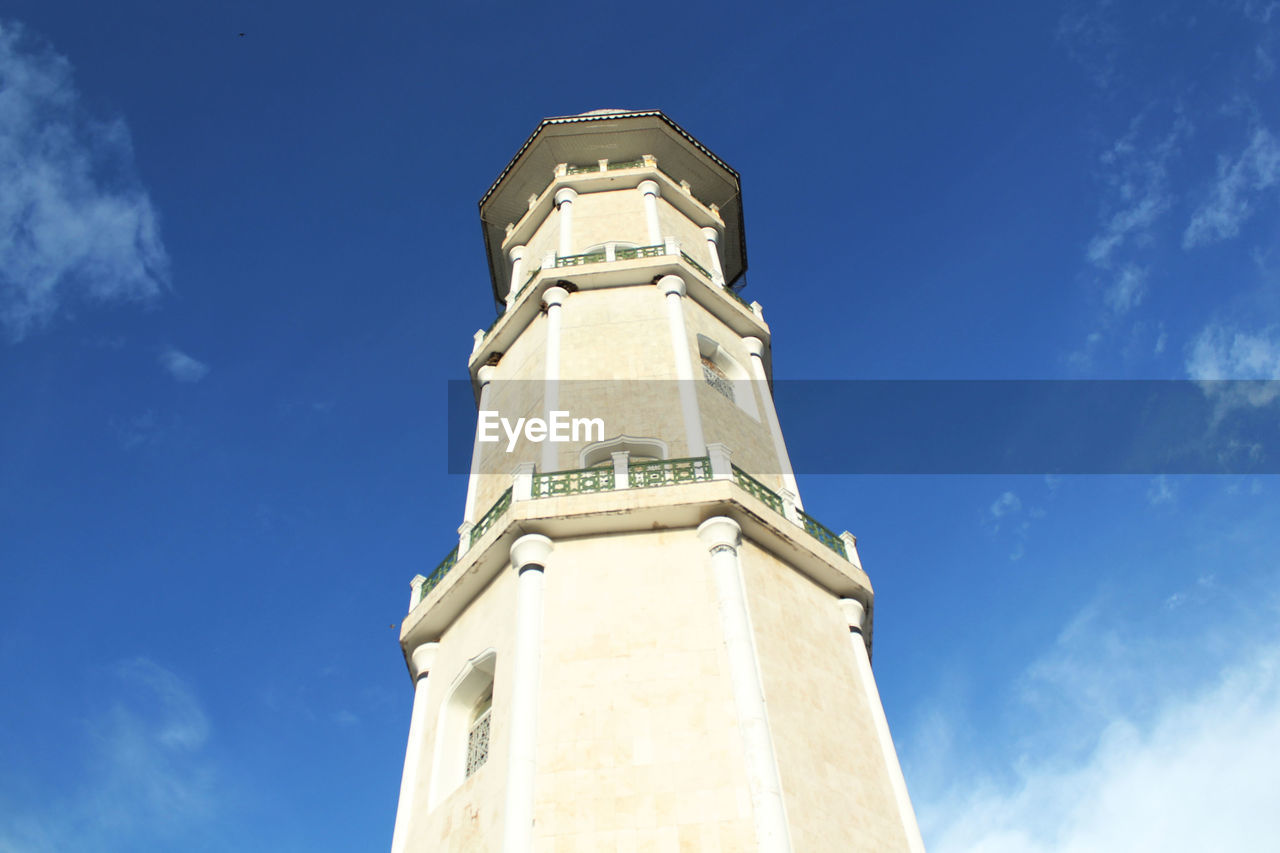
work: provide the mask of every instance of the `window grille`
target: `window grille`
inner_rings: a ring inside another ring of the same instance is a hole
[[[731,401],[735,401],[733,382],[727,377],[723,370],[708,357],[704,355],[701,360],[704,378],[714,389]]]
[[[486,762],[489,749],[491,708],[487,708],[479,716],[471,726],[468,737],[466,768],[465,774],[468,778]]]

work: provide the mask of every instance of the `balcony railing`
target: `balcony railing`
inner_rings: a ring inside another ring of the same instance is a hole
[[[597,251],[588,253],[566,256],[556,256],[555,265],[557,268],[604,262],[607,258],[605,251]]]
[[[539,498],[604,491],[615,489],[615,470],[611,467],[603,467],[534,474],[532,484],[532,498]]]
[[[488,511],[475,525],[470,533],[470,544],[474,545],[494,524],[507,510],[510,506],[512,498],[512,489],[508,488]]]
[[[779,514],[785,514],[784,504],[780,496],[772,490],[734,464],[732,470],[735,482],[747,492],[768,505],[772,509]]]
[[[618,260],[628,260],[642,258],[660,257],[666,254],[666,248],[664,244],[659,245],[623,248],[617,248],[615,252],[615,258]]]
[[[444,559],[426,578],[419,588],[418,600],[425,598],[430,591],[439,583],[456,563],[458,558],[458,547],[456,545]]]
[[[848,556],[843,540],[832,531],[802,510],[796,509],[802,523],[803,527],[810,535],[847,560]]]
[[[706,279],[711,280],[713,279],[712,275],[689,255],[685,252],[681,250],[680,254],[684,260],[702,274]]]
[[[730,465],[732,478],[738,486],[765,504],[775,512],[796,522],[811,536],[846,560],[850,560],[844,539],[736,465]],[[631,463],[628,467],[627,485],[631,488],[648,488],[708,481],[713,479],[711,459],[706,456]],[[529,497],[536,499],[610,491],[618,487],[613,466],[531,474]],[[514,488],[508,488],[468,533],[465,540],[468,547],[475,544],[511,507]],[[436,587],[458,561],[461,547],[456,546],[422,582],[415,606]]]
[[[644,488],[696,482],[712,479],[709,457],[696,457],[636,463],[629,466],[629,485],[633,488]]]

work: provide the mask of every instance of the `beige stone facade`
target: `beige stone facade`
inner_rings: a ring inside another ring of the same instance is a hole
[[[604,420],[604,440],[478,444],[458,547],[437,569],[418,577],[400,640],[417,687],[393,851],[740,851],[744,853],[922,850],[866,659],[873,595],[850,535],[837,536],[802,511],[774,414],[768,382],[769,331],[758,307],[748,307],[726,289],[745,267],[736,174],[661,114],[612,112],[544,122],[481,203],[501,317],[477,342],[469,363],[478,398],[505,417],[541,417],[553,406]]]

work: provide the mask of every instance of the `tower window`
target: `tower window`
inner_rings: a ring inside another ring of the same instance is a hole
[[[702,355],[701,360],[703,375],[708,384],[731,401],[735,400],[733,383],[720,367],[707,355]]]
[[[468,734],[465,776],[469,777],[486,762],[488,756],[490,737],[490,726],[492,706],[492,693],[491,689],[478,704],[474,712]]]

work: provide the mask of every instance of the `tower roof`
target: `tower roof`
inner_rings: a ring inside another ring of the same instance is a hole
[[[557,164],[588,164],[604,158],[616,162],[636,160],[647,154],[657,158],[658,168],[676,181],[688,181],[692,195],[705,205],[716,205],[726,226],[723,241],[725,279],[731,284],[747,269],[739,174],[660,110],[600,109],[576,115],[543,119],[478,202],[495,298],[500,301],[506,296],[510,271],[502,247],[507,224],[517,222],[527,213],[529,196],[540,194],[552,181]]]

